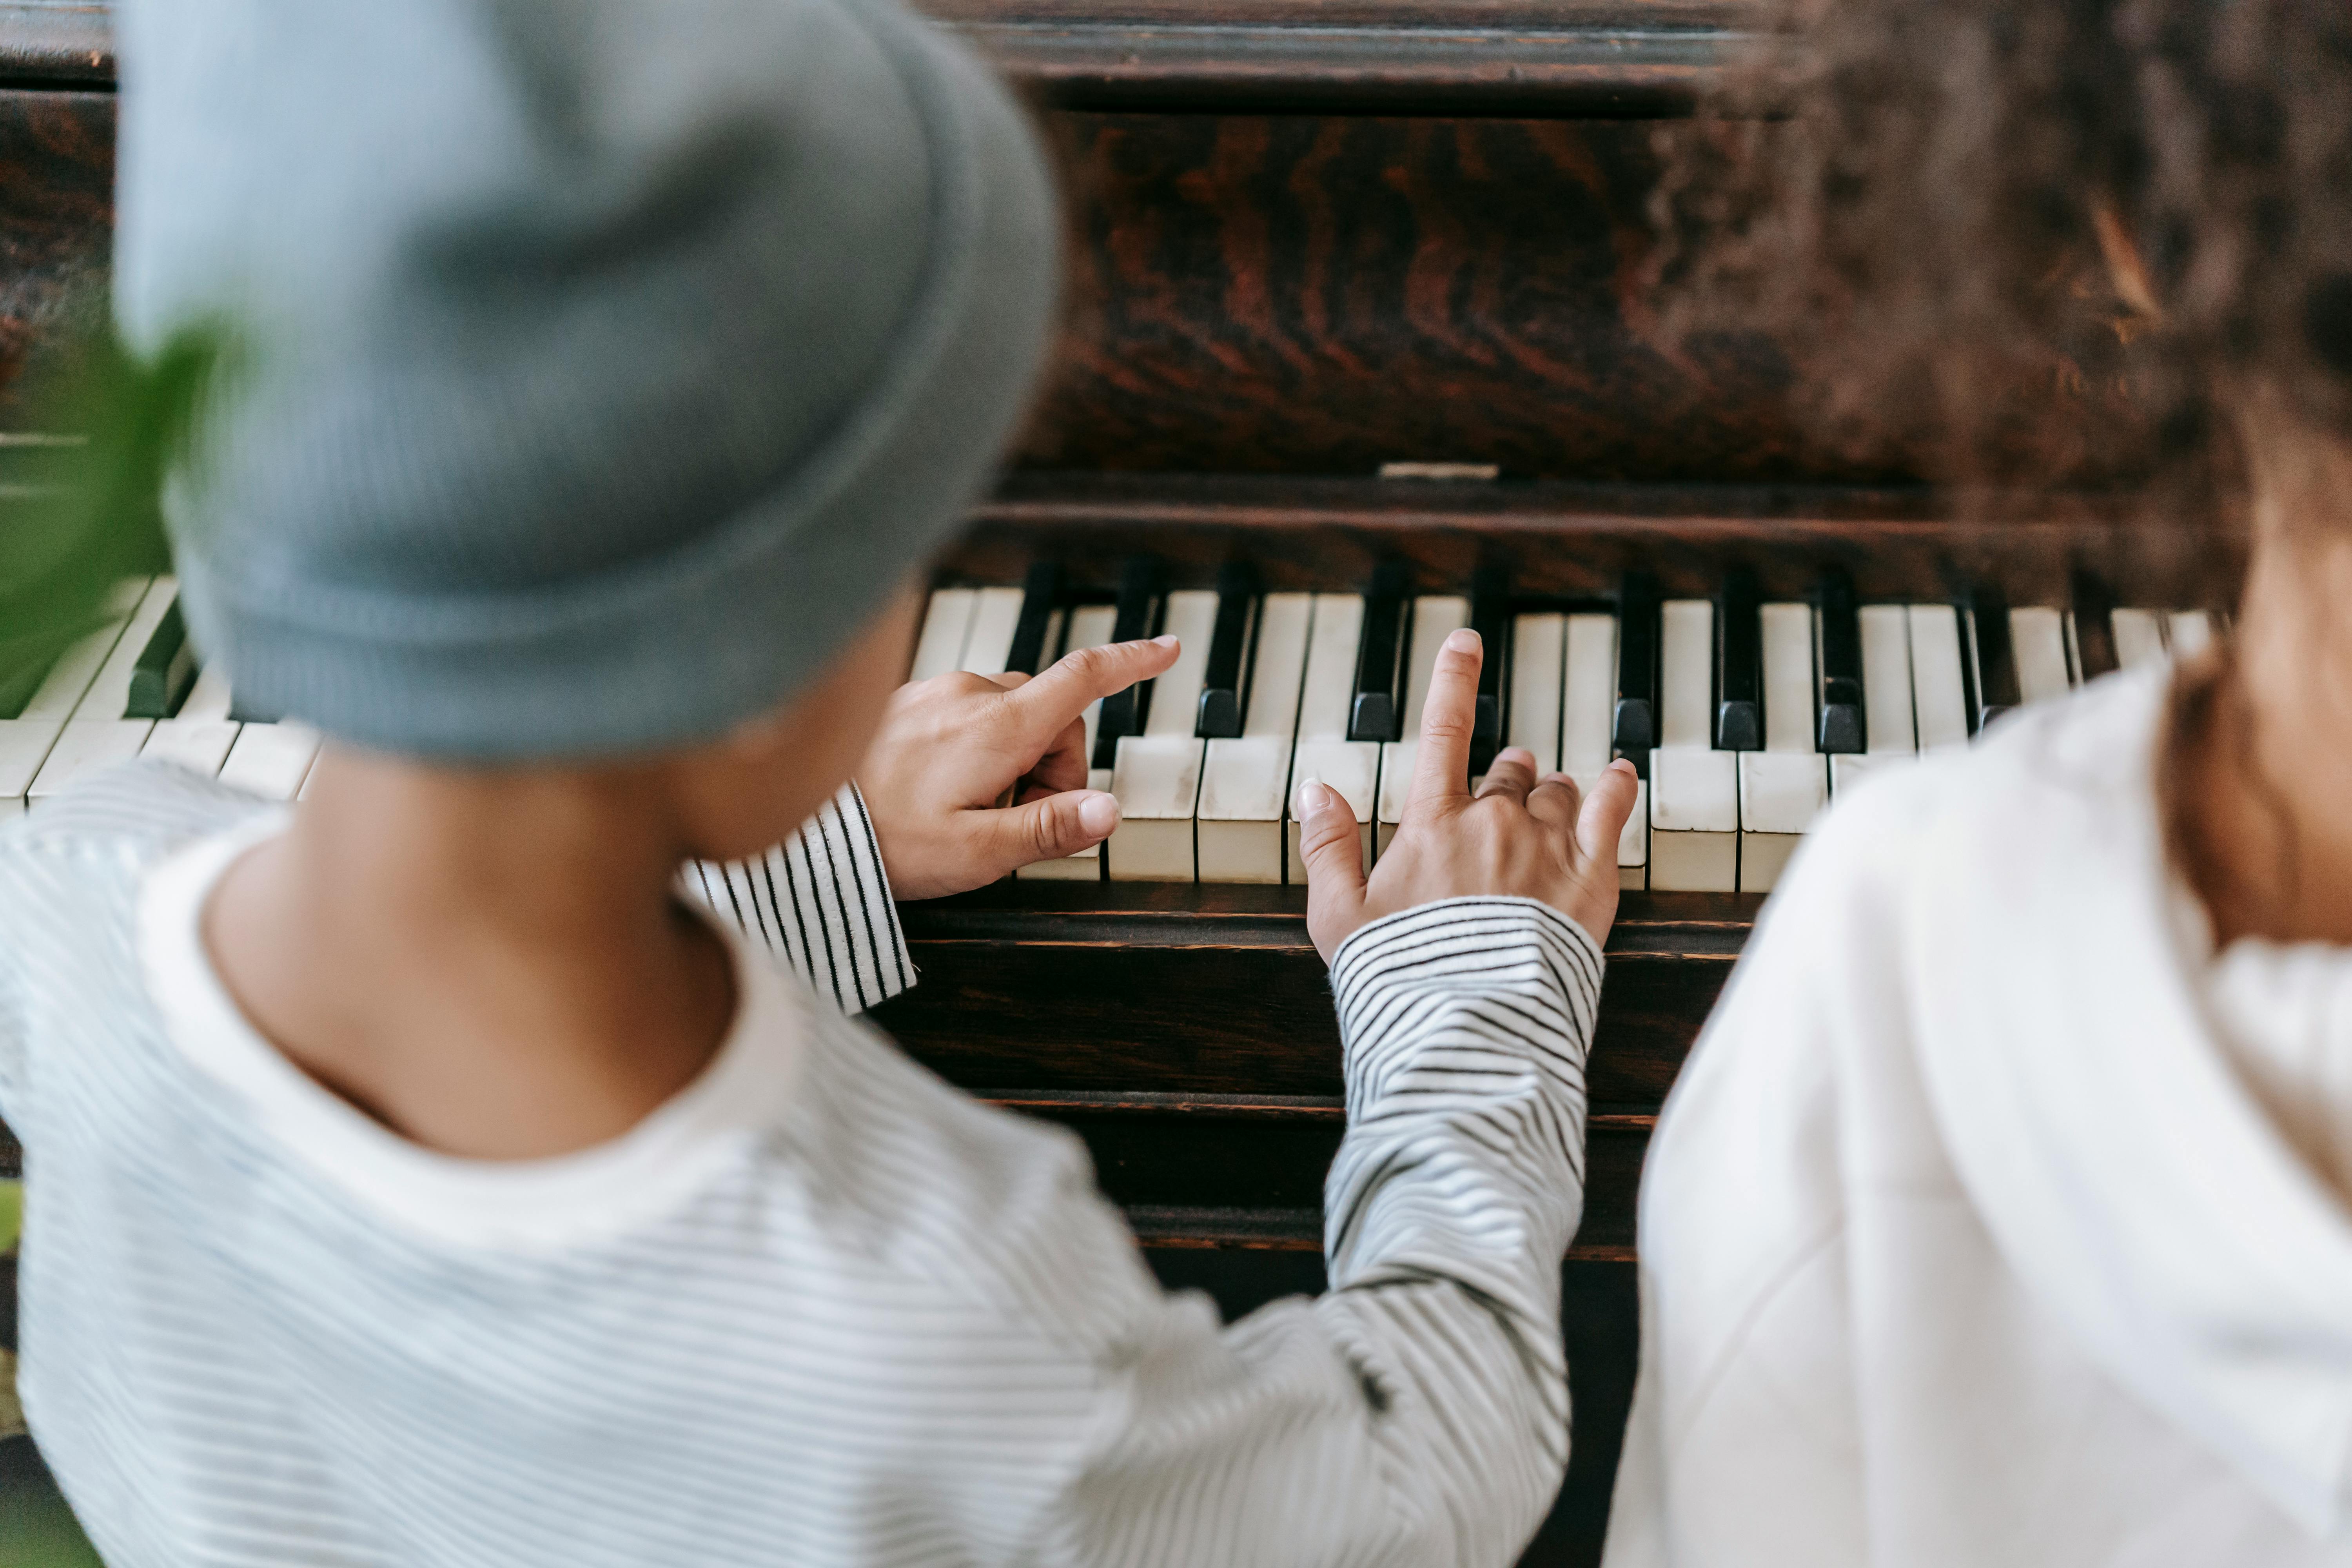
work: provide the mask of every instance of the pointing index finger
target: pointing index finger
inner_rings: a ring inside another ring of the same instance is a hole
[[[1171,635],[1153,639],[1105,645],[1073,651],[1009,693],[1006,700],[1022,714],[1024,727],[1047,739],[1059,734],[1069,723],[1082,716],[1091,703],[1165,672],[1175,661],[1180,649],[1179,639]]]
[[[1438,653],[1424,700],[1419,742],[1408,810],[1414,805],[1466,800],[1468,794],[1467,773],[1479,676],[1483,661],[1482,644],[1477,633],[1465,627],[1449,634]]]

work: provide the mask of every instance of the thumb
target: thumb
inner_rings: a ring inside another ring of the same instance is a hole
[[[1328,962],[1342,939],[1362,922],[1365,885],[1360,827],[1355,812],[1337,791],[1310,777],[1298,787],[1296,806],[1301,829],[1301,858],[1308,876],[1307,922],[1309,933]]]
[[[1116,796],[1095,790],[1065,790],[1018,805],[973,813],[982,858],[994,877],[1035,862],[1064,858],[1104,840],[1118,826],[1121,816]]]
[[[1584,802],[1575,831],[1579,855],[1594,864],[1615,867],[1620,837],[1638,799],[1640,778],[1633,763],[1620,758],[1600,775]]]

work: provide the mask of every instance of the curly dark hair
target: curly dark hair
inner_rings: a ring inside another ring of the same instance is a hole
[[[1958,486],[2113,487],[2144,515],[2225,526],[2248,518],[2252,474],[2316,496],[2344,470],[2276,455],[2311,437],[2352,447],[2352,0],[1785,0],[1771,48],[1731,76],[1689,124],[1661,133],[1666,172],[1656,199],[1668,324],[1696,348],[1710,333],[1761,333],[1791,355],[1801,412],[1851,458]],[[2223,638],[2172,680],[2156,784],[2169,856],[2220,916],[2293,895],[2297,871],[2294,823],[2247,752],[2215,739],[2251,713],[2232,639]],[[2200,782],[2215,765],[2238,770],[2273,822],[2273,869],[2228,864],[2200,819]]]
[[[1787,0],[1769,49],[1705,102],[1696,120],[1663,133],[1667,172],[1657,198],[1671,322],[1688,338],[1764,328],[1780,344],[1806,344],[1796,367],[1802,411],[1851,457],[1900,465],[1943,483],[2132,485],[2194,474],[2207,500],[2235,464],[2227,406],[2247,395],[2273,397],[2307,427],[2352,438],[2352,6],[2344,0]]]

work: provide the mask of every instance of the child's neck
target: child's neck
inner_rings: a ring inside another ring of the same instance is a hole
[[[242,858],[224,878],[205,915],[205,938],[220,973],[249,1019],[298,1067],[406,1138],[443,1152],[484,1159],[541,1158],[582,1149],[621,1134],[690,1080],[711,1059],[734,1012],[734,982],[725,944],[672,898],[683,846],[655,779],[625,770],[494,773],[434,769],[330,750],[289,831]]]
[[[2314,515],[2314,508],[2343,510],[2352,491],[2352,466],[2331,448],[2304,451],[2291,482],[2270,486],[2258,503],[2256,540],[2236,636],[2235,670],[2207,733],[2168,764],[2188,770],[2183,792],[2193,832],[2211,866],[2198,880],[2220,944],[2242,935],[2352,946],[2352,631],[2342,625],[2342,606],[2352,602],[2352,516]]]

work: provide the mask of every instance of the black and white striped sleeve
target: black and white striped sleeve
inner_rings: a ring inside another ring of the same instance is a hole
[[[1522,900],[1464,899],[1423,907],[1368,926],[1340,949],[1332,970],[1345,1048],[1350,1127],[1328,1179],[1325,1207],[1331,1289],[1320,1300],[1278,1302],[1221,1331],[1171,1303],[1126,1345],[1114,1394],[1121,1415],[1086,1461],[1041,1559],[1083,1564],[1390,1564],[1499,1568],[1515,1561],[1558,1491],[1568,1455],[1568,1393],[1559,1319],[1559,1265],[1581,1212],[1586,1056],[1601,987],[1602,955],[1583,930],[1548,907]]]
[[[756,858],[727,863],[690,861],[681,878],[687,892],[718,914],[852,1015],[863,1011],[912,986],[915,975],[885,875],[877,839],[863,797],[853,781],[791,837]]]

